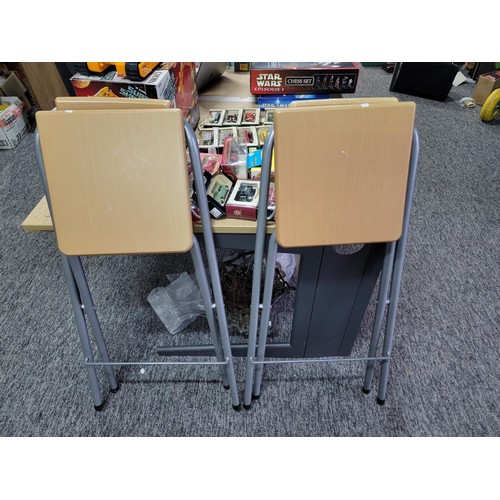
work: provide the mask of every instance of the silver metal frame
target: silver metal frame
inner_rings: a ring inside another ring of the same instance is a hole
[[[95,410],[100,410],[105,406],[97,378],[96,366],[104,366],[111,392],[115,392],[120,388],[113,371],[113,366],[130,365],[210,365],[219,366],[224,387],[229,390],[233,408],[238,411],[241,407],[234,368],[226,316],[208,205],[206,197],[199,196],[199,204],[202,220],[202,226],[210,279],[209,283],[198,241],[194,236],[191,253],[199,285],[217,361],[184,361],[180,362],[170,361],[111,361],[107,349],[80,257],[76,256],[68,256],[60,252],[63,271],[68,287],[72,307],[79,335]],[[187,145],[190,155],[196,191],[201,194],[205,188],[197,140],[190,124],[185,120],[184,125]],[[38,131],[35,130],[35,154],[50,213],[52,217],[52,209]],[[89,322],[101,361],[95,361],[86,321],[86,317]]]
[[[413,131],[411,152],[404,210],[402,235],[398,241],[386,243],[384,259],[380,280],[378,300],[368,355],[364,357],[307,358],[290,360],[265,360],[265,353],[274,278],[274,270],[278,246],[275,232],[271,235],[268,246],[266,262],[266,269],[259,331],[257,336],[259,319],[260,297],[260,288],[264,251],[266,224],[266,212],[270,174],[271,157],[274,143],[274,129],[268,132],[263,150],[263,163],[261,173],[261,196],[259,202],[250,313],[250,319],[243,407],[250,410],[252,400],[260,397],[263,370],[264,364],[288,364],[349,361],[366,361],[367,365],[363,386],[363,393],[370,393],[375,361],[381,361],[381,369],[377,401],[383,405],[386,398],[392,347],[399,294],[417,169],[419,150],[419,136],[415,127]],[[382,355],[377,357],[383,319],[387,317],[385,328]]]

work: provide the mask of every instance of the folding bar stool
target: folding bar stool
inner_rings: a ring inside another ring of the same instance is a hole
[[[217,365],[220,370],[224,387],[229,389],[233,408],[239,410],[240,406],[208,206],[205,197],[199,196],[203,235],[208,263],[208,279],[197,239],[193,235],[187,166],[186,145],[190,155],[195,186],[199,193],[205,190],[197,141],[192,128],[184,119],[180,110],[171,108],[168,101],[117,99],[107,103],[93,99],[77,99],[66,98],[56,100],[57,110],[36,113],[35,152],[45,193],[53,222],[65,277],[79,334],[95,410],[101,410],[104,405],[95,367],[104,366],[111,392],[119,390],[113,367],[124,365]],[[83,268],[80,256],[162,253],[191,252],[217,361],[160,362],[156,361],[111,361]],[[87,327],[86,318],[91,326],[100,361],[95,361]]]
[[[334,99],[321,106],[298,103],[288,108],[276,110],[273,129],[269,131],[264,146],[254,263],[244,399],[243,408],[250,409],[252,400],[260,397],[263,366],[268,364],[346,361],[367,361],[363,392],[370,392],[375,361],[382,361],[377,401],[383,405],[386,397],[394,329],[419,151],[419,137],[414,125],[415,103],[398,101],[394,99],[372,99],[350,104],[354,99]],[[364,357],[305,358],[289,360],[266,360],[265,354],[278,243],[282,248],[355,244],[384,243],[385,248],[377,305],[368,355]],[[269,239],[263,295],[260,306],[260,289],[264,251],[267,198],[272,152],[275,156],[276,228]],[[383,321],[386,315],[382,355],[377,356]],[[259,311],[262,307],[259,328]]]

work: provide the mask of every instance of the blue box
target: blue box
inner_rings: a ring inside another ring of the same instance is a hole
[[[263,109],[270,108],[277,108],[288,107],[291,102],[301,100],[327,99],[331,96],[323,94],[290,94],[286,95],[262,95],[258,96],[257,101],[258,106]]]

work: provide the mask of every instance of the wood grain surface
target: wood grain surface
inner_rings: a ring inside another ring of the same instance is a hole
[[[186,162],[186,150],[182,112],[177,109],[139,109],[135,110],[65,111],[40,112],[36,115],[59,247],[66,255],[94,255],[140,253],[181,252],[189,250],[192,244],[192,228]]]
[[[58,110],[84,110],[82,109],[93,110],[120,109],[160,109],[173,107],[171,101],[166,100],[148,99],[137,99],[118,97],[97,97],[93,96],[85,97],[57,97],[55,100],[55,105]]]
[[[384,104],[286,108],[277,110],[275,114],[276,221],[278,242],[285,247],[297,247],[389,241],[400,239],[415,110],[415,103],[390,103]]]

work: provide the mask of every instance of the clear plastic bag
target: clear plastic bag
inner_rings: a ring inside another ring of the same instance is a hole
[[[285,281],[289,282],[293,276],[295,272],[296,266],[296,260],[294,254],[284,253],[277,253],[276,262],[277,267],[283,274]]]
[[[159,318],[171,334],[175,334],[179,332],[195,320],[196,317],[205,315],[204,307],[199,287],[195,278],[184,272],[178,275],[169,275],[170,284],[165,287],[159,287],[152,290],[146,298]]]
[[[247,162],[247,150],[246,143],[241,143],[236,135],[236,137],[230,136],[225,139],[223,148],[222,161],[223,171],[228,174],[228,167],[237,179],[248,179]]]

